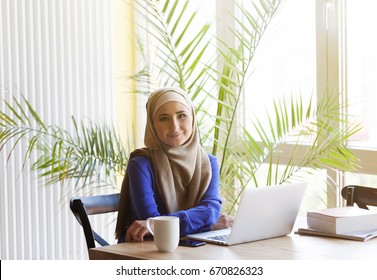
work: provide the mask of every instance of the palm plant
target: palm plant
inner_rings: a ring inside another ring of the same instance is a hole
[[[131,143],[125,148],[117,132],[112,126],[95,124],[91,122],[84,122],[78,123],[73,116],[72,121],[74,128],[73,133],[55,125],[46,124],[28,101],[22,96],[20,101],[14,97],[12,101],[3,100],[6,106],[6,110],[0,112],[0,152],[8,143],[12,146],[7,158],[11,157],[17,145],[22,144],[25,139],[28,143],[25,151],[23,163],[24,167],[33,152],[37,152],[37,158],[32,164],[31,169],[37,172],[47,185],[74,180],[75,187],[85,187],[94,184],[98,187],[110,185],[116,186],[116,176],[124,173],[130,151]]]
[[[195,104],[201,135],[202,144],[220,160],[221,193],[225,201],[224,211],[232,212],[244,188],[248,186],[268,185],[286,182],[302,176],[303,172],[314,172],[324,167],[342,170],[356,170],[357,160],[343,143],[359,130],[360,126],[339,117],[340,106],[337,100],[309,101],[306,105],[301,99],[283,98],[274,102],[274,111],[266,112],[268,123],[262,123],[256,118],[243,125],[236,117],[256,50],[269,24],[278,10],[282,0],[266,0],[250,1],[251,8],[236,3],[236,12],[228,14],[238,28],[228,27],[234,39],[231,45],[211,35],[212,21],[201,23],[197,13],[189,10],[189,1],[167,0],[136,0],[136,7],[148,28],[141,24],[138,29],[145,37],[138,37],[137,46],[140,51],[138,72],[130,77],[136,82],[138,92],[149,94],[153,89],[164,86],[178,86],[187,91]],[[26,100],[15,100],[13,104],[7,103],[8,113],[1,112],[0,117],[1,122],[0,149],[13,138],[12,150],[22,138],[28,138],[28,147],[25,154],[25,161],[35,149],[40,155],[32,167],[51,183],[71,179],[84,184],[107,180],[113,185],[117,175],[122,175],[126,166],[130,147],[124,148],[118,135],[112,127],[94,124],[79,124],[73,119],[75,129],[72,134],[56,126],[45,124]],[[289,144],[292,150],[290,157],[282,161],[279,151]],[[263,166],[267,166],[267,176],[261,178],[260,174]]]
[[[153,47],[156,59],[145,61],[145,67],[141,72],[146,74],[144,84],[148,85],[148,89],[153,86],[176,85],[188,91],[196,105],[202,136],[202,143],[220,160],[221,191],[226,200],[225,209],[232,211],[245,187],[250,184],[255,186],[276,184],[291,180],[305,172],[313,172],[325,167],[343,170],[356,170],[357,160],[344,145],[345,141],[361,128],[357,123],[346,122],[346,117],[341,118],[338,113],[341,108],[337,100],[320,100],[316,106],[312,100],[305,105],[301,99],[275,100],[273,112],[266,112],[268,125],[260,123],[257,117],[248,124],[238,123],[236,117],[256,50],[268,26],[283,1],[272,1],[268,0],[250,1],[248,6],[236,4],[236,11],[228,16],[236,23],[237,28],[228,26],[234,38],[232,45],[215,38],[207,33],[212,29],[209,23],[204,23],[201,28],[191,24],[198,14],[190,12],[190,21],[184,20],[189,1],[180,4],[176,1],[150,1],[138,1],[141,13],[147,16],[149,28],[148,33],[156,43]],[[296,134],[295,142],[291,143],[292,151],[290,158],[281,163],[278,151]],[[267,178],[259,176],[264,164],[268,166]],[[211,55],[214,43],[217,43],[215,55]],[[303,143],[308,143],[305,150],[301,148]],[[144,52],[145,46],[139,49]],[[334,126],[339,122],[342,126]],[[285,164],[284,169],[279,163]],[[335,121],[330,124],[328,120]]]

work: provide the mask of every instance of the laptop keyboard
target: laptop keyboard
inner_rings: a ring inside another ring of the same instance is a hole
[[[229,234],[225,235],[220,235],[211,237],[207,237],[212,240],[224,242],[228,242],[229,238]]]

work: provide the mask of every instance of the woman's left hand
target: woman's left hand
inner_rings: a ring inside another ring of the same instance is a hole
[[[215,224],[211,226],[211,230],[215,230],[222,229],[226,228],[231,227],[233,226],[234,218],[233,216],[229,216],[229,215],[222,214],[219,218],[216,224]]]

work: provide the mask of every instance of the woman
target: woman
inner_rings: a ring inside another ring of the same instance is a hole
[[[221,202],[219,194],[219,169],[217,159],[213,156],[206,153],[200,144],[194,109],[190,99],[183,90],[176,88],[162,88],[152,93],[147,102],[147,121],[144,140],[146,148],[138,149],[131,153],[121,191],[121,198],[116,230],[116,236],[119,242],[129,241],[141,242],[148,233],[145,223],[147,218],[162,215],[176,216],[180,218],[180,235],[184,236],[190,233],[205,231],[215,228],[228,226],[223,215],[219,222],[220,226],[214,226],[218,220],[221,208]]]

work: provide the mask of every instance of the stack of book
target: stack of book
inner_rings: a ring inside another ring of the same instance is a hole
[[[377,212],[350,206],[348,207],[330,208],[326,209],[307,211],[307,228],[301,228],[297,230],[297,233],[301,234],[325,236],[335,237],[356,240],[365,241],[377,236]]]

